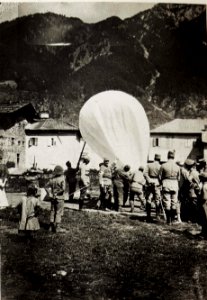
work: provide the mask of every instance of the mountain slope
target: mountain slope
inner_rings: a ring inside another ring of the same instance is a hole
[[[0,24],[0,81],[13,80],[19,85],[17,89],[2,89],[0,84],[0,103],[12,101],[23,102],[32,101],[37,108],[48,106],[52,116],[69,118],[71,122],[78,119],[78,114],[81,107],[89,97],[100,91],[111,89],[118,89],[134,95],[143,105],[148,115],[151,127],[169,120],[175,117],[199,117],[206,116],[207,74],[207,64],[205,12],[205,6],[199,5],[173,5],[161,4],[125,20],[113,17],[95,24],[85,24],[80,19],[66,17],[50,13],[33,15]],[[42,101],[46,95],[47,100]]]

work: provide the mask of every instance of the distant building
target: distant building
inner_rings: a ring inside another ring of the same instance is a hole
[[[168,150],[175,150],[175,156],[176,160],[183,161],[187,158],[198,159],[204,157],[207,159],[207,118],[203,119],[175,119],[152,130],[150,134],[151,135],[150,146],[150,159],[152,159],[152,153],[159,153],[163,156],[163,160],[166,160],[166,155]]]
[[[49,118],[49,115],[46,113],[41,113],[39,120],[32,124],[28,124],[25,129],[25,146],[26,156],[25,167],[30,168],[36,163],[38,168],[53,169],[55,165],[61,165],[64,169],[67,161],[71,161],[72,166],[75,167],[76,166],[84,143],[80,141],[78,128],[66,122],[61,121],[63,120]]]
[[[0,122],[0,156],[2,156],[4,163],[9,163],[15,168],[20,170],[25,168],[25,126],[35,118],[38,116],[33,106],[30,103],[23,106],[15,104],[7,105],[1,105]]]

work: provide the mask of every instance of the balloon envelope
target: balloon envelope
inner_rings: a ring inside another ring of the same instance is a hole
[[[150,136],[149,131],[149,123],[145,112],[142,106],[137,99],[126,93],[119,91],[106,91],[97,94],[90,98],[83,106],[80,112],[79,121],[79,127],[83,138],[98,155],[103,158],[107,158],[112,162],[116,161],[119,166],[129,164],[132,169],[136,169],[141,165],[146,165],[149,147],[149,140]]]

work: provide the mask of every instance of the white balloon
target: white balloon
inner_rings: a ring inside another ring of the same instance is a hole
[[[149,124],[146,114],[142,106],[137,99],[126,93],[119,91],[112,91],[105,91],[92,96],[83,106],[80,112],[79,121],[79,127],[83,138],[86,142],[97,154],[103,158],[107,158],[112,162],[116,161],[119,166],[129,164],[132,169],[136,169],[140,166],[146,164],[148,155],[150,135]]]

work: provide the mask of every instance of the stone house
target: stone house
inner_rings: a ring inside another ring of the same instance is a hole
[[[175,157],[177,161],[183,161],[187,158],[197,159],[202,158],[207,158],[207,118],[202,119],[200,118],[196,119],[175,119],[156,128],[150,131],[150,137],[150,159],[152,159],[152,153],[159,153],[163,156],[162,160],[166,160],[166,157],[168,150],[175,150]]]
[[[20,105],[13,105],[1,107],[0,120],[0,155],[3,159],[3,162],[8,164],[9,162],[14,167],[19,170],[24,169],[25,165],[25,127],[28,123],[33,121],[37,117],[37,113],[31,103],[22,106]]]

